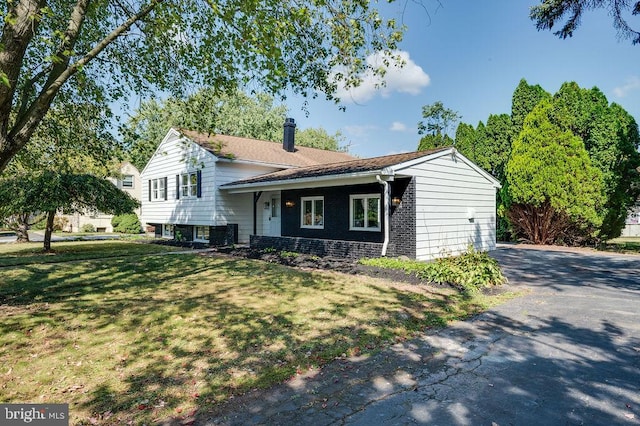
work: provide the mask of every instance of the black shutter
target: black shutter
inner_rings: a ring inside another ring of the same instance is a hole
[[[152,181],[150,180],[148,180],[148,201],[152,201]]]
[[[164,200],[167,200],[168,188],[167,184],[168,182],[168,178],[166,177],[164,177],[164,188],[165,192],[164,196]]]
[[[175,198],[178,199],[180,198],[180,175],[176,175],[176,194]]]
[[[201,198],[202,194],[202,187],[201,183],[202,179],[202,174],[201,170],[198,170],[197,173],[197,197],[200,198]]]

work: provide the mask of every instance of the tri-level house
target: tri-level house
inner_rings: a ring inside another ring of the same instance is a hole
[[[481,251],[495,249],[496,210],[495,197],[499,182],[451,147],[364,159],[358,159],[346,153],[295,146],[295,121],[286,119],[282,144],[222,135],[206,135],[186,130],[170,130],[142,172],[142,223],[155,227],[156,236],[219,245],[246,243],[259,248],[269,247],[316,254],[353,257],[404,256],[424,260],[465,251],[470,245]]]

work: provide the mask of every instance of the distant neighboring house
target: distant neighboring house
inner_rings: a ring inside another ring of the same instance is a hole
[[[107,214],[97,211],[88,211],[86,212],[67,215],[60,215],[67,220],[65,232],[77,232],[81,231],[84,225],[89,224],[93,225],[97,232],[113,232],[113,228],[111,222],[113,215]],[[137,200],[141,200],[141,186],[140,173],[137,168],[128,162],[123,162],[120,167],[119,171],[120,173],[119,177],[108,177],[107,179],[120,189],[128,193]],[[136,209],[135,213],[140,216],[142,210]]]
[[[640,199],[635,205],[628,215],[626,220],[625,225],[621,233],[621,237],[640,237]]]
[[[350,257],[405,256],[424,260],[462,252],[471,245],[480,250],[494,250],[496,231],[496,190],[500,185],[495,179],[452,148],[359,159],[344,153],[295,146],[293,119],[286,119],[283,144],[221,135],[209,136],[185,130],[170,130],[142,172],[142,223],[155,226],[156,236],[216,244],[249,243],[254,247],[266,247],[318,254]]]

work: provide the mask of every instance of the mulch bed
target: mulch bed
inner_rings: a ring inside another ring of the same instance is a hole
[[[260,260],[272,263],[276,263],[292,267],[304,269],[330,270],[355,275],[365,275],[373,277],[412,284],[422,284],[437,285],[443,287],[454,287],[446,284],[440,285],[424,281],[412,274],[407,274],[403,271],[376,267],[359,264],[357,260],[351,259],[331,257],[330,256],[322,257],[298,253],[294,256],[288,255],[283,256],[281,252],[267,251],[245,248],[236,248],[226,247],[220,248],[216,252],[234,256]]]

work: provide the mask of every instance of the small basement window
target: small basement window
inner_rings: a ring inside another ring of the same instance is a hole
[[[324,229],[324,197],[301,197],[301,228]]]
[[[164,224],[163,226],[162,235],[163,237],[168,238],[173,238],[174,234],[174,225],[170,225]]]
[[[194,241],[209,242],[209,226],[195,226],[194,233]]]
[[[364,195],[350,195],[350,230],[369,231],[381,231],[380,218],[380,200],[381,198],[379,194],[368,194]]]

